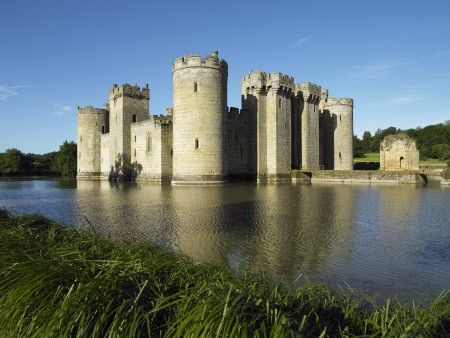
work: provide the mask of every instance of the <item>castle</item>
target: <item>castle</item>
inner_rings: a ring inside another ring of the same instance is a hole
[[[292,169],[313,170],[323,169],[338,170],[353,170],[353,100],[349,98],[328,98],[328,90],[311,83],[295,84],[293,77],[279,73],[269,73],[254,71],[242,78],[242,109],[227,107],[227,88],[228,66],[226,61],[218,59],[218,52],[214,51],[203,59],[195,54],[175,59],[172,66],[173,86],[173,108],[166,109],[166,114],[149,116],[150,91],[147,83],[142,89],[135,84],[114,85],[109,94],[109,103],[102,108],[78,108],[78,178],[128,179],[137,180],[169,181],[173,183],[220,183],[235,179],[276,180],[290,179]]]

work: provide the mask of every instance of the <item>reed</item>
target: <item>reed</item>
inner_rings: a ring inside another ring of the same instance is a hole
[[[0,210],[0,336],[5,337],[207,337],[285,337],[308,336],[316,337],[335,336],[447,336],[450,332],[450,293],[446,290],[429,305],[401,304],[394,300],[387,300],[385,305],[379,305],[368,297],[356,296],[323,283],[307,282],[296,288],[251,274],[237,274],[230,269],[208,263],[195,262],[184,256],[169,252],[147,243],[114,243],[102,237],[61,225],[38,215],[11,215],[5,210]]]

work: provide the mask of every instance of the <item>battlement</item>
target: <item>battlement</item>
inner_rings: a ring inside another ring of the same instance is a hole
[[[244,110],[240,110],[239,108],[234,107],[230,107],[228,113],[228,118],[231,119],[246,119],[248,116],[248,112]]]
[[[321,91],[321,100],[327,100],[328,98],[329,93],[328,89],[324,88],[322,88]]]
[[[172,65],[173,73],[178,70],[186,68],[199,68],[197,67],[206,68],[212,68],[220,70],[228,74],[228,65],[226,61],[218,58],[218,51],[213,51],[211,55],[206,55],[203,60],[200,55],[188,55],[180,57],[175,60]]]
[[[244,88],[249,89],[267,89],[272,88],[284,91],[294,91],[294,78],[288,75],[277,72],[269,73],[258,71],[253,71],[243,77],[241,81]]]
[[[325,107],[335,105],[345,105],[353,107],[353,99],[344,97],[340,97],[342,98],[328,98],[325,103]]]
[[[110,112],[106,109],[99,108],[95,108],[92,106],[87,106],[84,108],[78,107],[77,109],[77,113],[78,115],[83,114],[102,115],[106,115]]]
[[[113,100],[119,97],[127,96],[128,97],[139,99],[146,99],[148,100],[150,96],[150,90],[147,83],[146,83],[142,89],[136,84],[131,85],[127,83],[124,84],[118,87],[116,84],[113,84],[113,88],[110,90],[109,95],[110,100]]]
[[[159,114],[161,115],[151,115],[149,119],[151,121],[156,124],[161,125],[168,125],[172,124],[173,120],[171,115],[165,115]]]

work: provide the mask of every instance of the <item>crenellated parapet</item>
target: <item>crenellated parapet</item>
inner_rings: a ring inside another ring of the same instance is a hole
[[[106,115],[109,113],[109,109],[95,108],[92,106],[87,106],[84,108],[78,107],[77,110],[77,114],[82,115],[86,114],[93,115]]]
[[[295,96],[299,97],[303,97],[304,100],[310,102],[317,102],[321,99],[322,93],[321,86],[308,82],[303,82],[303,83],[295,85],[295,89],[294,90]]]
[[[325,103],[325,109],[327,106],[342,105],[349,106],[353,107],[354,103],[352,98],[342,97],[338,98],[328,98]]]
[[[229,110],[228,114],[228,118],[232,120],[244,120],[248,118],[248,113],[246,110],[242,110],[238,108],[234,107],[230,107]]]
[[[279,94],[284,93],[290,93],[294,91],[294,78],[288,75],[277,72],[269,73],[258,71],[254,71],[248,74],[243,77],[241,81],[243,90],[272,90],[278,92]]]
[[[206,68],[212,68],[220,70],[228,74],[228,65],[226,61],[222,59],[219,59],[217,51],[213,51],[210,55],[206,55],[204,59],[199,55],[188,55],[180,57],[175,60],[172,65],[172,73],[173,73],[181,69],[188,68],[199,68],[197,67]]]
[[[113,88],[110,90],[109,95],[110,100],[114,100],[120,97],[128,97],[140,99],[144,99],[149,100],[150,96],[150,90],[148,84],[146,84],[141,88],[135,84],[131,85],[127,83],[117,87],[117,84],[113,84]]]

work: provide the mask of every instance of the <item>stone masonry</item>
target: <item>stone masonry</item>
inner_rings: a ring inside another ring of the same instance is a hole
[[[419,170],[419,152],[417,149],[415,141],[405,133],[398,133],[400,134],[387,135],[380,144],[380,170],[399,170],[408,171]]]
[[[227,89],[228,67],[226,61],[219,59],[217,51],[203,58],[197,55],[184,56],[175,60],[172,66],[173,88],[173,108],[168,108],[165,115],[149,115],[150,90],[146,84],[142,89],[135,84],[114,85],[109,94],[109,103],[99,110],[90,106],[78,109],[78,178],[126,179],[139,180],[166,181],[176,184],[209,183],[219,183],[239,179],[276,180],[290,179],[292,169],[314,170],[323,169],[351,170],[353,161],[353,100],[346,98],[328,98],[328,90],[308,82],[295,84],[293,77],[280,73],[251,72],[242,78],[242,109],[227,107]]]

